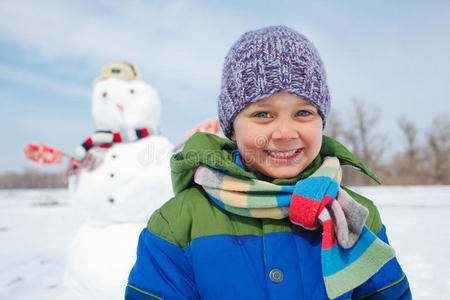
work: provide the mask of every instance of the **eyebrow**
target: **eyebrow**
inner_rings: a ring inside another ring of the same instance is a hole
[[[271,105],[268,103],[268,101],[263,102],[259,101],[257,102],[255,102],[255,106],[259,107],[263,107]]]
[[[271,105],[269,101],[257,101],[259,102],[254,102],[255,106],[259,108],[263,108]],[[316,107],[313,104],[307,101],[302,102],[298,101],[300,102],[296,103],[300,106],[309,106]]]

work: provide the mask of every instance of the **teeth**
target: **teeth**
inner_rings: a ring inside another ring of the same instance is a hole
[[[277,158],[285,158],[289,157],[293,155],[298,151],[296,150],[290,150],[292,151],[284,152],[279,152],[267,151],[269,155],[274,157]]]

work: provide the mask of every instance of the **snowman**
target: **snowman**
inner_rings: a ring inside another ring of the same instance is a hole
[[[85,219],[69,247],[64,285],[83,299],[123,299],[129,273],[135,261],[138,236],[152,212],[172,197],[169,162],[173,147],[166,137],[158,135],[158,128],[160,116],[160,102],[156,91],[146,83],[140,80],[136,67],[129,63],[123,62],[107,64],[103,69],[101,76],[95,81],[92,99],[92,112],[97,130],[75,151],[85,167],[79,168],[76,175],[69,177],[69,188],[70,202],[84,214]]]

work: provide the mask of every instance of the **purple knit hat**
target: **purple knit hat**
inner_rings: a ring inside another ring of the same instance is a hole
[[[314,45],[298,32],[285,26],[271,26],[243,34],[240,38],[231,48],[225,59],[223,70],[221,91],[218,102],[218,113],[221,127],[225,135],[230,138],[233,121],[237,114],[249,104],[279,92],[289,92],[307,100],[317,108],[323,121],[323,127],[325,127],[326,119],[330,109],[330,98],[323,64]]]

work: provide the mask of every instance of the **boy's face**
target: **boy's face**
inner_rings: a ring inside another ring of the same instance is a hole
[[[231,135],[232,140],[236,141],[240,152],[246,166],[273,178],[288,178],[296,176],[310,164],[319,153],[322,142],[322,120],[316,108],[304,99],[286,92],[281,92],[248,105],[236,116],[233,125],[233,131]]]

